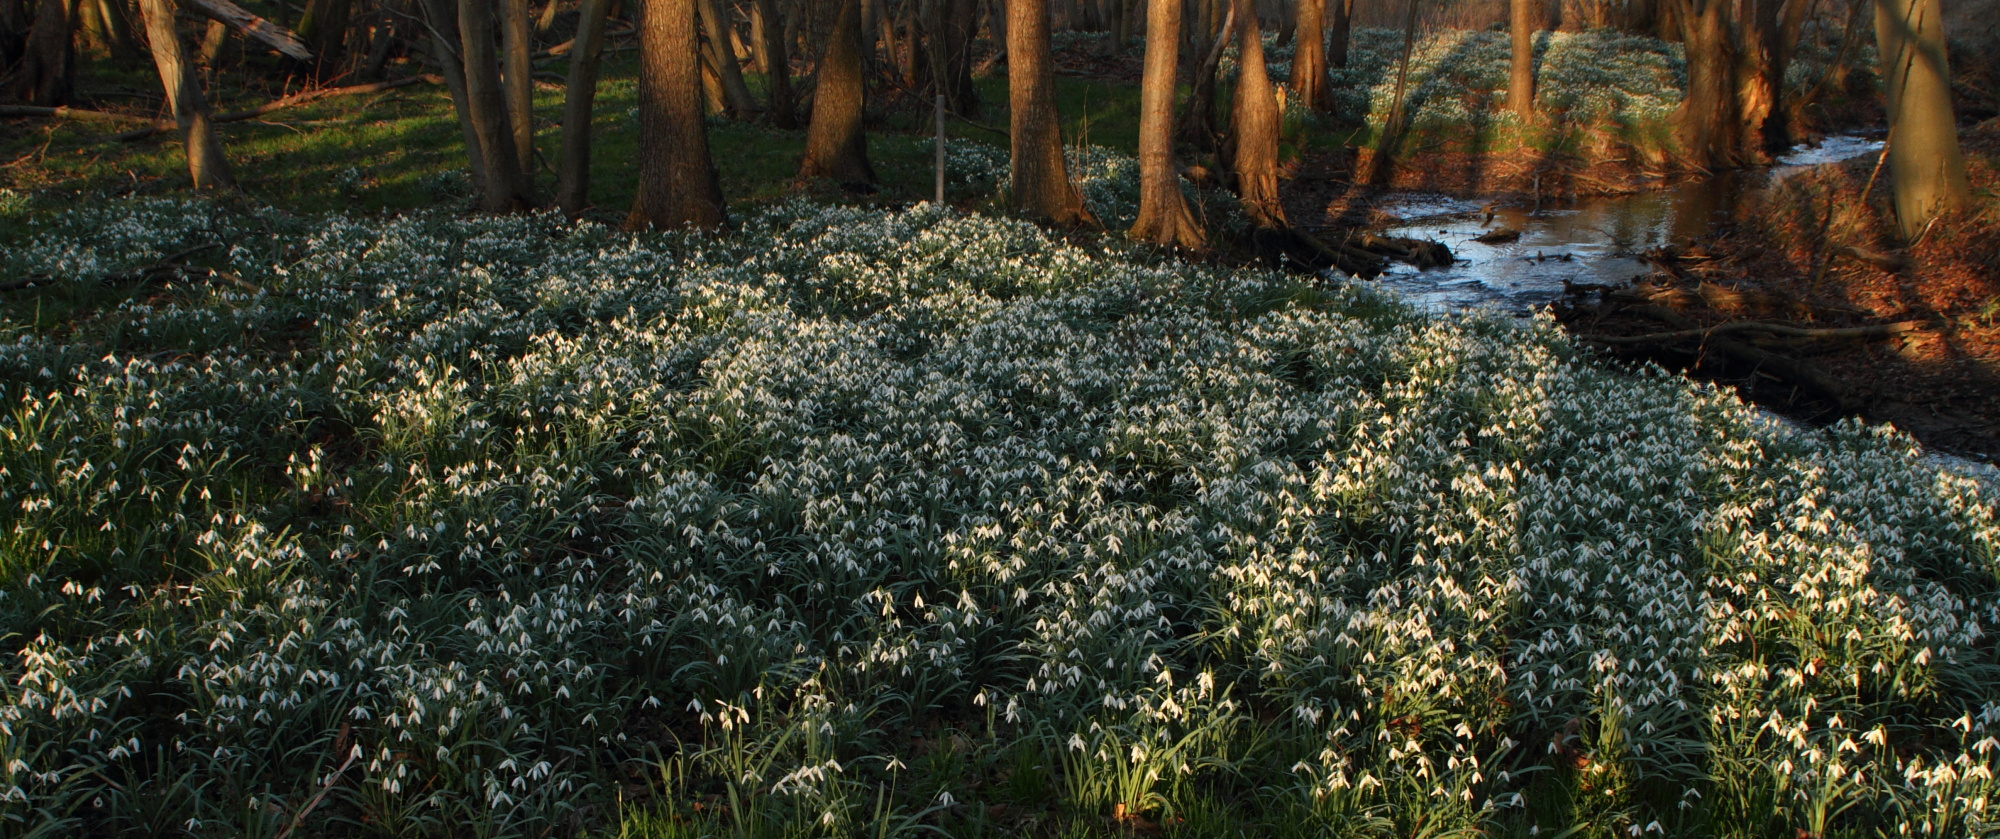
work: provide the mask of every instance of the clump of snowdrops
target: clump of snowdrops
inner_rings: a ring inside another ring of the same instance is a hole
[[[636,235],[545,216],[291,217],[175,202],[121,201],[44,214],[4,267],[56,276],[64,324],[0,320],[0,641],[0,816],[13,834],[356,835],[826,835],[1105,830],[1147,821],[1187,833],[1617,835],[1990,835],[1995,829],[2000,534],[1994,489],[1922,461],[1907,436],[1854,424],[1799,432],[1708,386],[1598,364],[1546,320],[1425,316],[1371,291],[1075,245],[1005,218],[784,204],[721,236]],[[99,274],[213,241],[207,262],[244,280],[107,292]]]

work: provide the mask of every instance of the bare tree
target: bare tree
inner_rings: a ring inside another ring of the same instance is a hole
[[[1289,80],[1292,95],[1308,109],[1331,112],[1333,106],[1330,84],[1327,75],[1327,61],[1324,38],[1324,13],[1328,0],[1298,0],[1295,4],[1295,37],[1297,41]],[[1337,4],[1346,0],[1331,0]]]
[[[343,57],[351,7],[350,0],[309,0],[302,11],[296,31],[314,55],[313,66],[316,75],[324,77],[336,74],[338,62]]]
[[[1904,239],[1914,239],[1938,215],[1964,206],[1971,199],[1967,174],[1956,132],[1940,0],[1874,0],[1876,33],[1890,123],[1888,154],[1898,228]]]
[[[235,188],[235,182],[214,127],[209,107],[175,26],[175,11],[170,0],[140,0],[151,52],[165,90],[169,106],[183,134],[185,151],[194,189]]]
[[[1674,116],[1676,142],[1687,164],[1708,170],[1738,166],[1746,160],[1741,148],[1743,121],[1736,83],[1737,56],[1732,9],[1735,0],[1671,0],[1686,53],[1687,85],[1683,101]]]
[[[458,45],[460,40],[457,22],[456,0],[420,0],[426,19],[426,30],[431,34],[430,49],[445,81],[461,131],[462,139],[467,150],[469,176],[476,194],[484,196],[488,191],[487,169],[478,131],[475,127],[469,103],[469,87]]]
[[[505,212],[525,209],[534,206],[529,172],[521,167],[510,119],[507,98],[502,87],[494,44],[495,22],[490,0],[457,0],[457,15],[466,91],[467,108],[485,167],[480,203],[483,211]]]
[[[717,175],[709,150],[701,98],[694,0],[643,0],[640,28],[640,99],[639,192],[626,224],[634,228],[715,228],[726,222],[726,212]]]
[[[1010,197],[1016,211],[1057,224],[1074,224],[1088,219],[1077,188],[1067,177],[1061,142],[1052,65],[1051,18],[1049,0],[1007,0],[1008,69],[1010,106],[1011,170]]]
[[[715,0],[698,0],[697,13],[706,37],[705,55],[715,70],[730,114],[737,119],[749,119],[757,110],[732,49],[730,35],[734,27]]]
[[[1139,161],[1141,172],[1141,197],[1138,217],[1129,233],[1133,239],[1196,252],[1205,248],[1204,232],[1190,213],[1180,189],[1173,153],[1173,104],[1177,72],[1182,0],[1149,0],[1147,38],[1141,96]]]
[[[1535,115],[1534,109],[1535,93],[1534,53],[1536,0],[1511,0],[1510,13],[1511,67],[1507,107],[1524,122],[1533,122]]]
[[[571,70],[567,83],[556,202],[571,217],[580,214],[589,204],[592,115],[607,18],[611,0],[582,0],[575,43],[572,48]]]
[[[50,107],[68,104],[73,94],[75,66],[73,35],[76,22],[76,0],[42,0],[24,41],[23,54],[14,70],[13,97],[32,105]]]
[[[1279,115],[1264,56],[1260,29],[1252,0],[1235,0],[1238,16],[1240,69],[1234,94],[1231,125],[1232,167],[1239,198],[1246,213],[1257,227],[1282,229],[1287,223],[1278,192],[1277,159],[1279,139]]]
[[[1329,3],[1328,38],[1328,64],[1330,68],[1343,69],[1348,68],[1351,37],[1352,5],[1355,0],[1325,0]]]
[[[845,185],[873,184],[877,178],[868,161],[864,120],[864,84],[862,68],[862,40],[858,0],[834,0],[839,3],[838,15],[820,59],[804,158],[798,176],[801,181],[825,176]]]

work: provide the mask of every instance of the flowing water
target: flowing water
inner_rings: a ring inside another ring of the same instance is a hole
[[[1565,283],[1617,285],[1652,272],[1638,255],[1649,249],[1703,234],[1715,223],[1729,221],[1744,205],[1787,177],[1812,167],[1881,152],[1882,139],[1842,134],[1795,148],[1771,166],[1682,182],[1653,191],[1533,208],[1495,208],[1489,213],[1480,202],[1426,194],[1399,195],[1379,207],[1399,219],[1386,229],[1388,235],[1441,241],[1450,247],[1457,261],[1453,266],[1425,271],[1398,262],[1374,282],[1437,311],[1493,310],[1524,315],[1563,296]],[[1929,459],[2000,486],[2000,468],[1932,451]],[[1520,232],[1516,241],[1488,244],[1474,240],[1501,227]],[[1770,413],[1772,420],[1797,426],[1795,421]]]

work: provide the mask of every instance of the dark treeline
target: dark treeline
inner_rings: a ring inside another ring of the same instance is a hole
[[[925,112],[938,98],[958,116],[975,120],[985,108],[973,79],[1005,68],[1012,167],[1009,202],[1023,214],[1060,224],[1093,223],[1065,169],[1054,82],[1055,32],[1092,32],[1107,54],[1146,38],[1141,111],[1142,213],[1131,234],[1164,245],[1199,250],[1206,238],[1180,197],[1177,147],[1217,159],[1248,216],[1261,228],[1283,230],[1287,223],[1277,197],[1280,96],[1321,113],[1335,109],[1330,72],[1347,65],[1350,33],[1360,25],[1405,29],[1399,88],[1420,25],[1510,29],[1514,59],[1507,107],[1530,125],[1536,120],[1535,31],[1608,26],[1684,44],[1688,87],[1674,122],[1675,155],[1691,171],[1757,164],[1795,141],[1784,79],[1807,19],[1816,14],[1847,23],[1841,61],[1852,61],[1857,33],[1873,31],[1890,125],[1895,207],[1905,235],[1967,198],[1966,178],[1956,139],[1940,0],[1185,0],[240,0],[0,0],[0,98],[14,115],[74,113],[79,59],[156,69],[196,188],[231,188],[234,180],[207,93],[226,72],[320,94],[377,89],[413,67],[449,90],[481,210],[504,213],[554,204],[575,215],[588,207],[591,111],[601,61],[612,49],[638,51],[640,146],[633,227],[716,226],[727,218],[705,125],[708,119],[755,120],[807,131],[798,181],[828,178],[858,192],[873,188],[866,130],[885,109]],[[535,69],[554,62],[567,82],[555,195],[536,192]],[[1265,32],[1294,50],[1288,78],[1271,79],[1262,57]],[[1226,49],[1241,56],[1234,78],[1220,78]],[[1192,91],[1177,109],[1176,82]]]

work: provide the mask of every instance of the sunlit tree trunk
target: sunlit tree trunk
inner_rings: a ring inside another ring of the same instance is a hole
[[[820,61],[804,157],[798,177],[802,180],[824,177],[849,185],[873,184],[877,178],[868,161],[864,120],[864,81],[862,73],[862,40],[858,0],[836,0],[840,8]]]
[[[503,62],[503,84],[509,128],[518,168],[530,181],[536,168],[534,139],[531,20],[527,0],[501,0],[502,15],[501,19]]]
[[[1683,101],[1674,117],[1676,140],[1685,161],[1697,167],[1710,170],[1735,166],[1743,162],[1739,147],[1743,122],[1737,95],[1736,74],[1737,65],[1730,12],[1731,0],[1675,0],[1675,15],[1686,51],[1687,87]]]
[[[1279,115],[1263,52],[1261,34],[1252,0],[1235,0],[1238,16],[1240,69],[1234,94],[1231,129],[1233,152],[1232,167],[1239,198],[1247,215],[1260,228],[1281,228],[1287,223],[1279,196],[1277,170]]]
[[[636,228],[715,228],[726,221],[725,206],[709,149],[701,99],[694,0],[644,0],[640,26],[640,94],[639,191],[627,225]]]
[[[140,0],[151,52],[165,90],[169,106],[182,133],[191,178],[195,189],[234,188],[235,182],[212,121],[209,107],[175,27],[175,11],[170,0]]]
[[[610,0],[583,0],[565,96],[563,129],[556,200],[559,207],[573,217],[589,206],[590,170],[593,108]]]
[[[1510,0],[1510,25],[1511,55],[1508,108],[1524,122],[1533,122],[1535,93],[1534,53],[1536,0]]]
[[[758,59],[767,77],[767,113],[774,126],[787,129],[795,127],[796,123],[794,95],[791,88],[789,51],[783,39],[784,24],[775,0],[756,0],[757,19],[761,24],[755,38]]]
[[[1056,224],[1075,224],[1086,218],[1079,193],[1067,176],[1061,144],[1052,64],[1051,19],[1049,0],[1007,0],[1011,155],[1010,199],[1016,211]]]
[[[458,0],[458,17],[461,53],[466,81],[468,110],[486,168],[483,178],[486,188],[480,196],[481,208],[489,212],[506,212],[533,207],[532,186],[527,170],[522,169],[509,114],[509,104],[500,77],[494,41],[495,21],[490,0]]]
[[[1940,0],[1874,0],[1878,52],[1890,122],[1888,156],[1898,228],[1904,239],[1913,239],[1938,215],[1964,206],[1970,199],[1968,176],[1956,134]]]
[[[1292,95],[1308,109],[1322,111],[1332,111],[1331,89],[1328,82],[1325,44],[1323,36],[1324,26],[1324,11],[1329,0],[1298,0],[1295,4],[1295,35],[1297,39],[1289,81]],[[1330,0],[1337,4],[1345,0]]]
[[[1173,106],[1177,72],[1182,0],[1150,0],[1141,96],[1139,151],[1141,194],[1138,217],[1129,233],[1133,239],[1196,252],[1206,247],[1203,232],[1190,213],[1180,189],[1173,151]]]
[[[41,0],[23,45],[23,54],[14,72],[13,86],[15,98],[29,104],[48,107],[67,105],[73,94],[75,66],[73,40],[76,0]]]
[[[756,113],[756,104],[741,73],[740,66],[735,58],[730,37],[732,24],[715,0],[698,0],[697,13],[707,38],[706,54],[717,72],[728,108],[734,118],[747,119]]]

